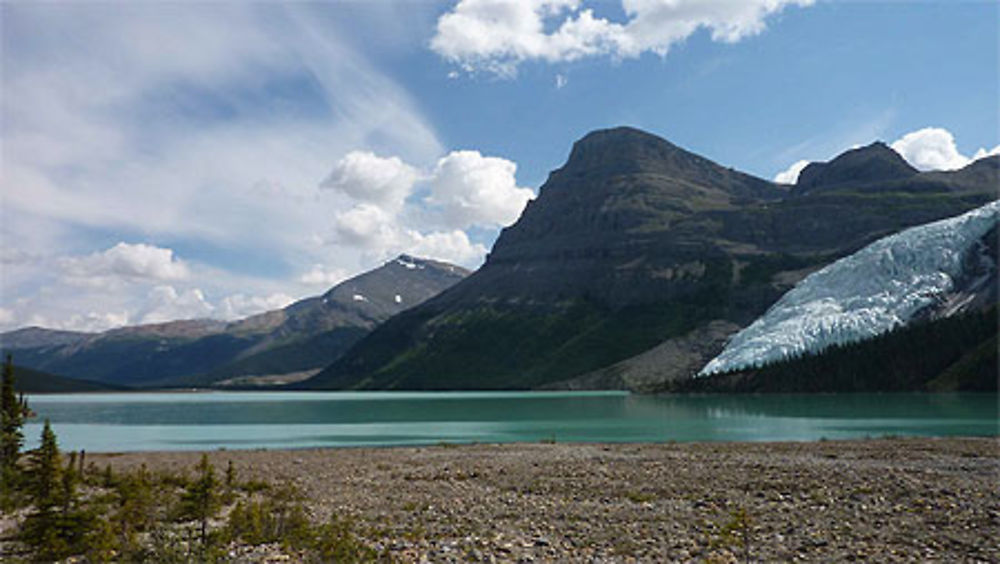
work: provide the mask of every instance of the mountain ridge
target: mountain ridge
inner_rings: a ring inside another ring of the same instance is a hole
[[[143,386],[210,385],[215,381],[249,374],[263,368],[293,372],[322,368],[382,320],[437,293],[467,275],[466,269],[441,262],[401,255],[376,268],[339,283],[320,296],[300,300],[286,307],[231,322],[207,319],[181,320],[164,323],[117,328],[101,333],[73,333],[40,329],[18,330],[0,335],[0,347],[15,354],[19,364],[76,378],[116,384]]]
[[[515,224],[503,229],[481,269],[437,297],[384,323],[328,368],[298,387],[333,389],[496,389],[544,387],[561,381],[566,384],[675,339],[677,344],[716,322],[741,327],[750,323],[805,274],[901,228],[960,213],[993,199],[993,183],[957,181],[963,171],[929,177],[920,172],[883,190],[872,190],[872,182],[858,181],[811,193],[789,193],[788,188],[723,167],[652,135],[625,127],[590,133],[574,145],[566,164],[553,172]],[[665,370],[643,381],[652,387],[662,381],[691,375]]]

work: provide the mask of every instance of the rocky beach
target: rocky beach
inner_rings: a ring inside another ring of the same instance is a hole
[[[627,562],[640,561],[877,561],[1000,562],[1000,445],[996,438],[882,438],[869,440],[771,443],[559,444],[447,445],[413,448],[217,451],[208,454],[212,464],[222,469],[231,461],[241,478],[292,484],[302,492],[311,517],[322,520],[333,514],[350,519],[363,542],[395,560],[406,562],[529,561]],[[144,464],[152,471],[187,471],[202,455],[191,451],[87,455],[88,461],[120,471]],[[229,548],[236,561],[255,562],[296,561],[296,554],[271,546]]]

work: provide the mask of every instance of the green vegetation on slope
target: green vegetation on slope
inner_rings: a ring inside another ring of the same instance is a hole
[[[14,369],[18,375],[18,388],[26,393],[38,394],[51,393],[104,392],[109,391],[121,391],[129,389],[123,386],[102,383],[93,381],[68,378],[15,365]]]
[[[352,521],[335,514],[325,522],[314,525],[301,501],[305,498],[291,486],[277,487],[257,481],[240,482],[231,460],[221,478],[204,453],[193,473],[149,472],[144,466],[116,474],[109,465],[99,469],[93,462],[87,465],[84,451],[64,457],[48,420],[44,424],[39,448],[22,455],[24,419],[31,413],[23,399],[18,399],[14,367],[8,358],[4,365],[1,408],[2,432],[0,467],[0,514],[17,526],[15,535],[0,542],[0,561],[173,562],[218,562],[241,561],[236,552],[260,545],[279,546],[304,562],[354,562],[375,560],[377,552],[356,535]]]
[[[721,317],[729,306],[733,264],[726,260],[708,261],[697,292],[675,299],[611,309],[591,299],[567,300],[555,306],[530,307],[519,304],[479,304],[474,307],[437,311],[422,307],[401,314],[376,329],[372,338],[363,339],[348,355],[315,378],[298,387],[337,389],[528,389],[563,380],[600,366],[607,366],[650,348],[666,339],[690,332],[700,320]]]
[[[825,350],[752,369],[697,378],[673,384],[664,391],[679,392],[741,393],[844,392],[956,391],[995,392],[998,388],[997,349],[999,345],[997,307],[934,321],[916,323],[860,342],[829,347]]]

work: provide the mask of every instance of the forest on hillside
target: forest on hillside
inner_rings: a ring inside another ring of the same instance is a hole
[[[915,323],[860,342],[832,346],[825,349],[755,368],[711,375],[671,384],[665,391],[687,393],[785,393],[844,392],[908,392],[913,391],[936,392],[996,392],[998,388],[998,309],[994,306],[984,310],[942,319]]]

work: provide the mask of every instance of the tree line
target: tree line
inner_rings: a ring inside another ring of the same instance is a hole
[[[920,391],[938,392],[951,391],[996,392],[998,388],[998,309],[994,307],[936,320],[914,323],[862,341],[837,345],[757,367],[696,378],[673,384],[667,391],[678,392],[740,393],[885,392]]]
[[[45,419],[38,448],[22,454],[24,422],[32,415],[24,396],[17,393],[13,363],[9,354],[4,362],[0,406],[0,510],[19,522],[14,539],[0,539],[0,561],[55,561],[75,557],[92,562],[154,562],[159,563],[224,562],[237,558],[241,548],[276,543],[305,562],[351,562],[380,560],[381,556],[358,536],[351,519],[336,516],[315,525],[297,489],[253,480],[241,480],[231,460],[220,475],[204,453],[192,473],[152,472],[143,464],[137,469],[115,471],[110,464],[100,468],[92,460],[88,465],[85,451],[62,454],[50,422]]]

